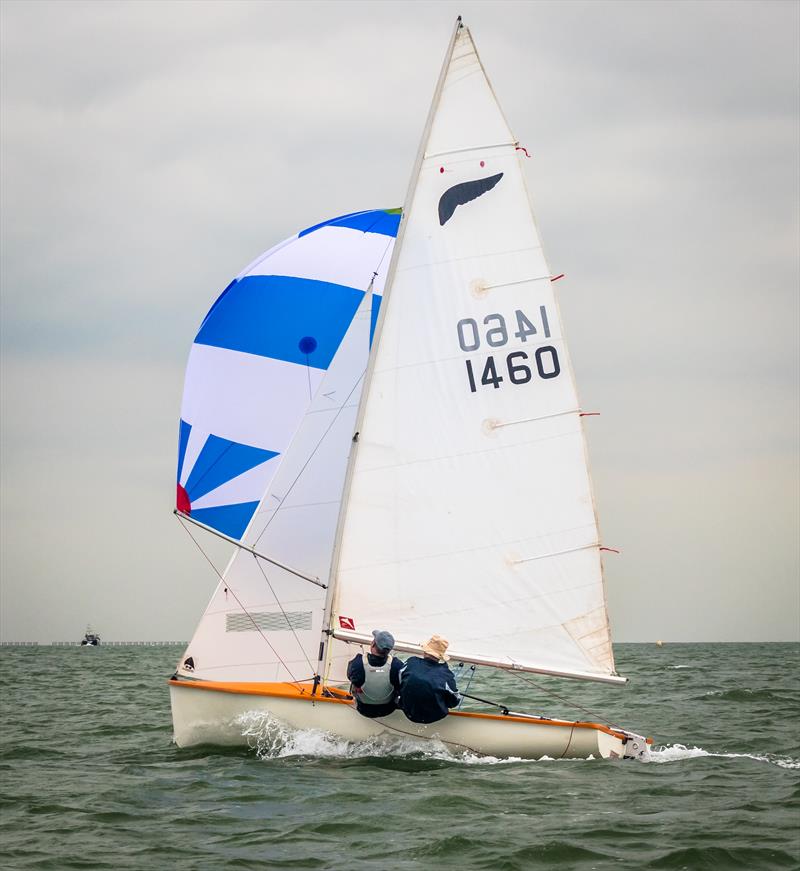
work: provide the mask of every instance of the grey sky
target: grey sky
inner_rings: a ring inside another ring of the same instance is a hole
[[[187,639],[217,580],[172,515],[178,417],[184,364],[197,326],[214,298],[253,257],[297,230],[346,211],[400,206],[453,19],[460,13],[470,28],[511,127],[530,152],[529,181],[550,264],[568,277],[561,283],[561,306],[583,406],[603,413],[588,424],[592,467],[604,542],[624,552],[605,561],[615,640],[786,640],[800,637],[798,562],[798,199],[798,105],[800,4],[795,2],[493,3],[2,2],[2,551],[0,637],[5,640],[78,638],[89,620],[107,639]],[[226,551],[208,543],[220,566]]]

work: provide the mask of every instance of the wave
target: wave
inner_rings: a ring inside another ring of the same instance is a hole
[[[715,700],[730,701],[782,701],[782,698],[771,691],[763,689],[757,690],[753,690],[745,688],[737,688],[729,690],[714,690],[706,692],[697,700],[705,700],[711,698]]]
[[[690,759],[707,757],[716,758],[736,759],[743,758],[775,765],[785,769],[800,769],[800,760],[796,760],[789,757],[782,757],[745,753],[717,753],[697,747],[690,748],[680,744],[674,744],[652,749],[647,763],[668,763]]]
[[[321,730],[292,728],[266,712],[252,711],[239,716],[236,721],[248,743],[260,760],[271,760],[295,757],[334,758],[353,760],[380,757],[449,762],[470,765],[486,765],[555,762],[565,764],[595,761],[591,755],[588,759],[554,759],[545,755],[537,760],[518,757],[503,757],[485,756],[466,750],[455,750],[434,739],[417,739],[405,736],[382,735],[358,741],[348,740]],[[677,762],[699,758],[747,759],[770,764],[786,769],[800,769],[800,761],[787,757],[742,753],[718,753],[698,747],[689,748],[680,743],[651,749],[649,757],[638,761],[644,764],[659,764]]]

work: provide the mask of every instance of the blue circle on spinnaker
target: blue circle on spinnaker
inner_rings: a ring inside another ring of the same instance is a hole
[[[311,354],[318,346],[317,340],[311,336],[302,337],[298,344],[299,350],[304,354]]]

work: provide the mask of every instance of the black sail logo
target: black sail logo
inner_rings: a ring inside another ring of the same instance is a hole
[[[489,177],[457,184],[445,191],[439,200],[438,209],[440,223],[441,227],[450,219],[459,205],[463,205],[475,199],[494,188],[503,176],[503,172]]]

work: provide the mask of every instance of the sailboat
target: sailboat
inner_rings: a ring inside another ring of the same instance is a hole
[[[451,659],[479,667],[624,685],[615,669],[605,597],[602,553],[586,456],[583,423],[555,296],[554,278],[544,258],[523,175],[524,150],[511,133],[477,53],[470,31],[458,18],[446,54],[402,209],[357,212],[310,227],[263,254],[228,286],[204,319],[191,350],[181,415],[176,513],[190,535],[198,527],[235,545],[234,553],[169,684],[176,744],[246,744],[242,719],[257,712],[295,729],[314,729],[354,741],[398,735],[501,758],[643,758],[651,740],[611,723],[551,719],[502,707],[502,713],[456,710],[432,725],[413,724],[399,711],[375,720],[359,716],[347,691],[346,663],[370,642],[372,629],[388,628],[396,638],[395,654],[420,654],[422,641],[435,633],[449,638]]]

